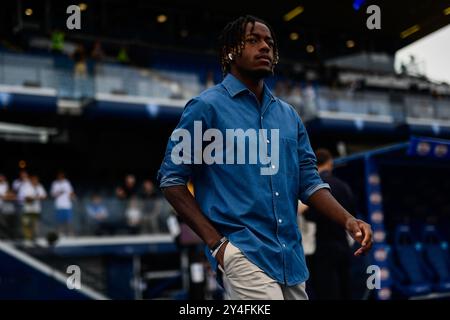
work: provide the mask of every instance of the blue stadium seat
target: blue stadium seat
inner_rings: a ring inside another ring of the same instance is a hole
[[[442,292],[446,292],[450,291],[450,265],[448,247],[448,243],[442,238],[437,229],[436,226],[430,224],[423,227],[422,239],[425,257],[433,272],[435,281],[433,288],[437,291]]]
[[[425,264],[422,254],[422,245],[415,241],[409,225],[401,224],[396,227],[393,247],[395,256],[395,265],[393,269],[395,277],[394,286],[397,289],[403,294],[409,297],[428,293],[432,291],[432,285],[430,279],[431,275]]]

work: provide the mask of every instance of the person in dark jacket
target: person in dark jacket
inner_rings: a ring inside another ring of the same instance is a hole
[[[305,219],[316,223],[316,250],[309,260],[310,278],[311,295],[317,299],[324,300],[351,299],[351,283],[350,279],[351,251],[346,231],[333,221],[316,212],[314,209],[304,206],[303,212]],[[316,154],[319,174],[323,181],[330,185],[332,194],[341,205],[349,212],[353,215],[355,214],[355,203],[353,194],[348,184],[333,175],[333,159],[331,153],[325,149],[317,149]]]

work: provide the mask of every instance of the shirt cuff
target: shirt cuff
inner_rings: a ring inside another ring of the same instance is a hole
[[[328,183],[320,183],[322,184],[314,185],[312,186],[305,191],[301,200],[304,204],[307,200],[307,199],[317,191],[320,189],[325,188],[331,190],[331,189]]]
[[[159,188],[164,188],[179,185],[185,185],[188,183],[183,178],[177,177],[163,177],[160,182]]]

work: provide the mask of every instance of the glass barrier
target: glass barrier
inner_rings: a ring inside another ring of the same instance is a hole
[[[173,215],[172,207],[163,197],[159,196],[146,199],[137,197],[126,200],[119,199],[115,197],[99,197],[85,196],[73,200],[71,211],[55,209],[54,199],[48,199],[41,201],[41,211],[35,212],[16,200],[7,200],[0,202],[0,239],[21,240],[34,240],[38,238],[47,238],[52,232],[61,236],[103,236],[126,235],[135,235],[169,233],[167,219]]]
[[[97,93],[186,100],[199,94],[206,87],[201,83],[198,74],[137,68],[107,63],[99,63],[95,65],[93,75],[88,73],[85,68],[75,67],[55,68],[52,58],[35,57],[30,55],[23,55],[0,53],[0,84],[28,87],[54,88],[60,98],[75,99],[92,98]],[[311,87],[303,88],[297,87],[288,94],[282,94],[280,98],[293,105],[305,122],[312,119],[321,111],[378,116],[391,116],[396,122],[403,122],[407,117],[429,119],[450,120],[450,98],[433,99],[429,97],[403,93],[373,92],[361,92],[350,89],[339,89],[323,87],[315,88]]]

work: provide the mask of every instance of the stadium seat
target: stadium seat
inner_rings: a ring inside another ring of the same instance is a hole
[[[413,296],[426,294],[432,291],[432,287],[430,279],[431,275],[429,270],[427,268],[422,257],[422,248],[421,244],[415,241],[410,228],[409,225],[401,224],[396,227],[393,248],[394,249],[395,261],[393,269],[395,277],[394,283],[394,287],[399,290],[401,294],[409,297]]]
[[[450,291],[450,265],[448,247],[448,243],[443,240],[436,227],[436,226],[430,224],[424,226],[422,236],[423,250],[427,261],[431,268],[435,280],[433,289],[440,292],[446,292]]]

